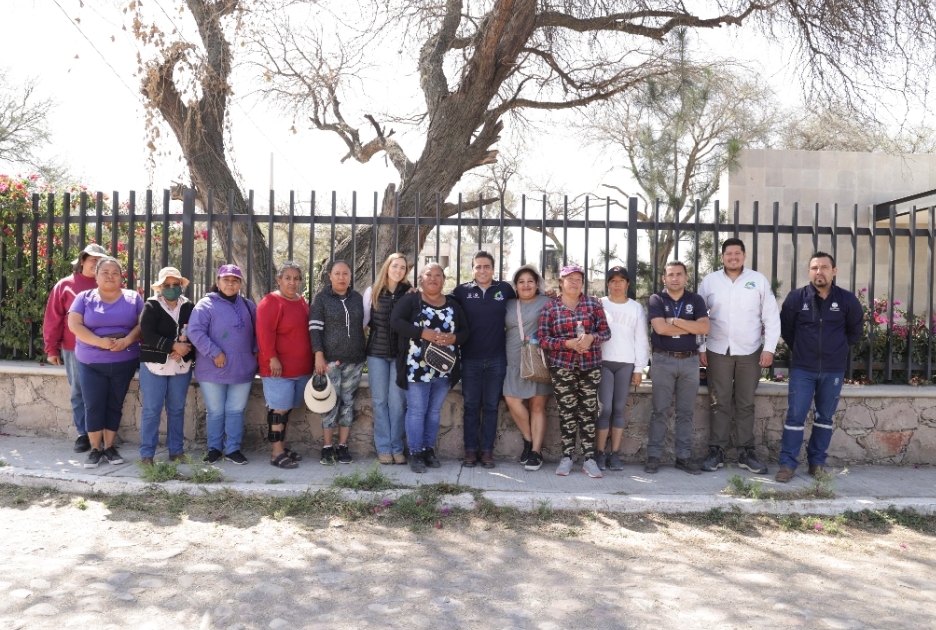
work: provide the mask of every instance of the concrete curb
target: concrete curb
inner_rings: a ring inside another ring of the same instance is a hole
[[[936,514],[936,497],[885,498],[865,497],[807,500],[758,500],[721,495],[717,496],[697,495],[693,496],[590,494],[543,492],[510,492],[481,490],[481,496],[495,505],[530,512],[545,508],[560,511],[594,511],[629,514],[642,513],[671,514],[708,512],[714,509],[752,514],[785,515],[790,514],[835,515],[846,511],[881,510],[893,507],[899,510],[910,509],[926,515]],[[153,487],[169,493],[207,494],[223,491],[231,491],[251,496],[294,497],[328,488],[328,485],[290,484],[263,485],[244,483],[227,483],[197,484],[181,481],[154,483],[124,478],[117,479],[79,473],[67,474],[25,470],[14,467],[2,467],[0,471],[0,483],[32,488],[52,488],[60,492],[112,496],[127,493],[139,493]],[[397,488],[384,491],[359,491],[343,489],[338,492],[345,500],[377,501],[385,498],[393,500],[409,492],[412,488]],[[440,508],[473,510],[478,508],[476,497],[469,492],[445,497],[439,503]]]

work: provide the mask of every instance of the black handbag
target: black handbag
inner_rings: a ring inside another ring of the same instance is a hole
[[[422,357],[424,362],[431,368],[444,375],[447,374],[454,368],[457,358],[454,352],[445,347],[424,340],[422,344]]]

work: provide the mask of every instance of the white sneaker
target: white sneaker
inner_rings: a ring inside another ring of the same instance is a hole
[[[558,466],[556,472],[557,475],[562,476],[568,476],[570,473],[573,466],[573,462],[572,458],[568,457],[563,457]]]
[[[595,460],[590,458],[584,462],[582,470],[591,478],[601,478],[602,474]]]

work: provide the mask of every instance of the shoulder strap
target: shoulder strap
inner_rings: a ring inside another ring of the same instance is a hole
[[[522,343],[526,339],[524,334],[522,318],[521,307],[519,299],[516,299],[516,307],[520,339]]]

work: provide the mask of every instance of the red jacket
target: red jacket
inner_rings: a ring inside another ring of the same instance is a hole
[[[82,291],[97,288],[96,279],[77,273],[61,279],[53,288],[49,295],[44,316],[43,333],[46,356],[61,356],[61,350],[75,351],[76,341],[75,335],[69,329],[67,323],[68,312],[76,295]]]
[[[310,336],[308,331],[309,305],[302,297],[295,301],[288,300],[274,293],[269,293],[258,304],[256,318],[256,334],[259,351],[258,361],[260,377],[271,377],[269,361],[271,357],[277,357],[282,364],[282,378],[295,378],[313,373],[314,361]]]

